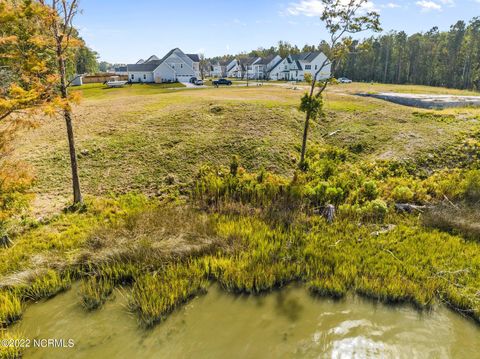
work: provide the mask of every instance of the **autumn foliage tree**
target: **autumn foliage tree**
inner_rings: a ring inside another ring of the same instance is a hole
[[[322,96],[330,81],[330,79],[319,81],[320,75],[330,66],[332,77],[335,72],[335,67],[348,53],[351,42],[351,35],[357,33],[367,30],[380,31],[379,14],[373,11],[366,11],[365,7],[370,0],[321,0],[323,11],[321,18],[329,35],[328,42],[324,42],[322,47],[326,54],[326,58],[313,75],[310,84],[309,91],[302,97],[301,101],[300,110],[305,113],[305,120],[302,141],[300,164],[301,168],[305,168],[306,164],[305,160],[310,122],[318,117],[322,111],[323,103]]]
[[[72,22],[78,10],[78,0],[52,0],[48,2],[44,0],[0,0],[0,62],[2,77],[0,81],[0,120],[4,122],[17,123],[34,115],[43,114],[54,116],[62,116],[66,124],[71,167],[74,204],[78,204],[82,202],[73,129],[72,103],[77,102],[77,98],[68,92],[67,69],[68,63],[75,58],[75,51],[82,45],[82,41],[77,38]]]

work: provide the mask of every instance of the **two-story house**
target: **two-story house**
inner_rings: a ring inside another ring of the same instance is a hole
[[[128,78],[132,82],[160,83],[165,82],[188,82],[191,77],[200,77],[200,60],[198,55],[194,54],[186,54],[178,48],[175,48],[167,53],[162,59],[160,59],[154,55],[145,61],[127,65]]]
[[[269,73],[268,78],[274,80],[303,81],[305,73],[309,73],[313,76],[317,75],[317,80],[324,80],[330,78],[331,74],[331,65],[325,55],[321,52],[317,51],[318,52],[307,52],[288,56],[276,64]]]

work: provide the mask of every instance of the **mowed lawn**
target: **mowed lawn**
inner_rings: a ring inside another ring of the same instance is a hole
[[[287,85],[189,89],[150,85],[137,85],[120,89],[106,89],[98,85],[89,85],[75,91],[82,91],[83,101],[74,109],[76,138],[82,187],[87,195],[99,195],[137,191],[152,195],[160,195],[174,184],[188,183],[203,164],[228,165],[233,155],[238,155],[242,166],[252,171],[261,167],[280,174],[291,175],[295,169],[303,127],[303,114],[297,110],[304,89]],[[360,84],[331,86],[325,100],[325,116],[313,123],[310,135],[311,143],[330,143],[350,150],[361,158],[372,159],[414,159],[420,156],[433,156],[452,144],[459,144],[480,133],[480,110],[471,108],[437,111],[421,110],[354,95],[358,90],[383,91],[387,88],[402,91],[402,86]],[[39,200],[48,199],[43,205],[47,207],[54,202],[65,204],[70,193],[70,177],[67,145],[64,124],[60,119],[44,119],[38,128],[24,132],[18,137],[13,156],[33,165],[36,176],[35,191]],[[405,86],[405,92],[439,93],[442,89],[416,86]]]

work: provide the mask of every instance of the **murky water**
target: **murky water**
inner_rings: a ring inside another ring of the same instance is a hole
[[[135,317],[129,314],[125,307],[125,298],[119,293],[100,310],[88,314],[79,306],[76,291],[72,290],[43,303],[33,305],[28,308],[22,321],[12,329],[21,331],[26,338],[75,339],[74,349],[44,349],[32,348],[26,351],[25,358],[87,358],[91,359],[120,358],[343,358],[480,358],[480,326],[475,324],[444,308],[440,308],[431,313],[421,314],[408,307],[403,306],[389,307],[359,298],[352,298],[337,302],[327,299],[312,298],[303,288],[290,288],[261,297],[228,295],[213,285],[207,295],[195,299],[172,315],[163,323],[148,331],[139,329]]]

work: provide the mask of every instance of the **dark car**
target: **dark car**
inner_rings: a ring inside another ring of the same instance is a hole
[[[214,81],[213,80],[213,84],[214,86],[225,85],[229,86],[232,85],[232,81],[225,79],[222,78]]]
[[[190,83],[194,84],[197,80],[197,78],[196,77],[192,77],[189,79],[189,83]]]

